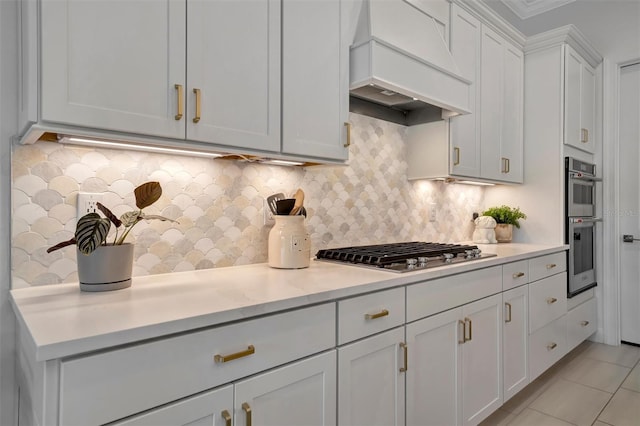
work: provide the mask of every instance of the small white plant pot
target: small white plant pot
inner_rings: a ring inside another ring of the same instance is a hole
[[[510,243],[512,240],[513,229],[513,225],[509,224],[497,224],[495,230],[496,238],[498,243]]]
[[[77,258],[78,274],[81,290],[93,292],[117,290],[127,288],[131,286],[131,282],[134,250],[134,244],[127,243],[120,245],[112,245],[100,246],[90,254],[86,255],[77,250]]]

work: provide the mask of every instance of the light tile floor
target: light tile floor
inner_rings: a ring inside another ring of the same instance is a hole
[[[640,426],[640,347],[628,345],[612,346],[586,341],[579,346],[510,400],[483,422],[480,426],[584,426]]]

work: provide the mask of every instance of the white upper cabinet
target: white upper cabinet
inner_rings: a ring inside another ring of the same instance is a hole
[[[462,75],[471,81],[469,103],[471,114],[454,117],[450,119],[450,171],[455,175],[474,177],[480,176],[480,137],[479,133],[480,123],[479,96],[478,83],[480,75],[481,31],[482,26],[479,20],[455,4],[452,8],[452,16],[451,51]]]
[[[168,0],[148,2],[115,2],[100,0],[44,0],[41,4],[41,116],[44,121],[116,131],[180,138],[184,138],[185,121],[176,119],[179,101],[175,85],[185,85],[185,3]]]
[[[480,99],[481,177],[493,180],[522,183],[523,177],[523,52],[514,46],[490,28],[482,26],[482,57],[480,85]]]
[[[346,31],[343,24],[341,0],[284,0],[282,5],[283,9],[283,50],[282,55],[283,71],[282,111],[283,128],[282,151],[290,154],[347,160],[348,156],[347,140],[349,128],[345,124],[348,118],[348,42],[343,42]]]
[[[565,101],[564,105],[565,123],[564,143],[585,151],[593,153],[595,149],[595,135],[594,131],[595,117],[595,101],[596,81],[594,68],[570,46],[566,44],[565,49]]]
[[[40,107],[25,109],[23,143],[32,143],[45,132],[113,138],[174,147],[190,146],[198,149],[315,161],[342,162],[348,158],[348,60],[349,34],[341,0],[254,0],[232,1],[172,0],[111,2],[106,0],[42,0],[42,8],[23,7],[23,31],[27,38],[22,44],[24,79],[37,85],[33,70],[37,68],[41,81],[40,91],[23,90],[26,104]],[[41,41],[32,46],[38,29],[40,21]]]
[[[187,0],[187,62],[186,113],[187,139],[204,142],[269,151],[280,151],[280,52],[281,2],[275,0],[219,1]]]

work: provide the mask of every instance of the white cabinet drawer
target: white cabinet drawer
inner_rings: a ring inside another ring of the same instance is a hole
[[[530,334],[541,328],[550,322],[558,318],[566,313],[566,273],[561,273],[529,284],[529,296]]]
[[[428,281],[421,283],[407,286],[407,322],[413,321],[501,292],[502,288],[502,265]]]
[[[61,424],[101,424],[170,402],[299,358],[334,347],[335,343],[335,302],[320,305],[186,334],[88,356],[65,360],[61,364],[60,392]],[[233,359],[233,354],[247,354]],[[249,355],[249,347],[254,349],[255,353]],[[227,357],[226,361],[216,355]]]
[[[571,350],[586,339],[596,331],[597,319],[597,312],[596,299],[592,298],[568,312],[567,317],[567,351]]]
[[[338,341],[339,345],[401,325],[405,322],[405,291],[404,287],[394,289],[383,291],[343,300],[338,302]]]
[[[531,282],[556,274],[566,270],[566,252],[563,251],[558,253],[537,257],[529,260],[529,280]]]
[[[566,316],[562,316],[529,336],[529,363],[530,381],[532,381],[551,366],[563,357],[567,353],[566,344]]]
[[[503,276],[502,274],[503,292],[525,284],[529,282],[529,268],[528,261],[524,260],[503,265]]]

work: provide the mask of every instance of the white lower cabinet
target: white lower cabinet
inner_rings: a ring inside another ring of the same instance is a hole
[[[249,426],[253,424],[291,426],[303,425],[314,426],[330,426],[336,424],[336,352],[333,350],[239,382],[235,386],[234,410],[235,426],[244,425]]]
[[[504,306],[503,337],[503,393],[505,402],[525,387],[529,383],[528,360],[528,286],[524,285],[504,292],[503,297]]]
[[[216,390],[205,392],[196,396],[159,408],[114,424],[114,426],[187,426],[194,426],[231,425],[227,421],[232,421],[233,405],[233,385],[228,385]]]
[[[118,426],[165,426],[187,425],[192,426],[231,425],[233,421],[237,425],[263,424],[268,425],[313,425],[324,426],[335,425],[336,404],[335,399],[336,365],[336,354],[334,350],[326,353],[273,370],[222,388],[200,394],[117,423]]]
[[[338,349],[338,421],[339,425],[400,426],[405,425],[405,362],[404,327],[400,327],[345,346]]]
[[[407,325],[406,329],[409,366],[407,372],[407,425],[467,425],[479,423],[502,404],[502,294],[497,294]]]
[[[596,331],[597,309],[595,298],[592,298],[567,312],[567,350],[571,350],[591,335]]]

